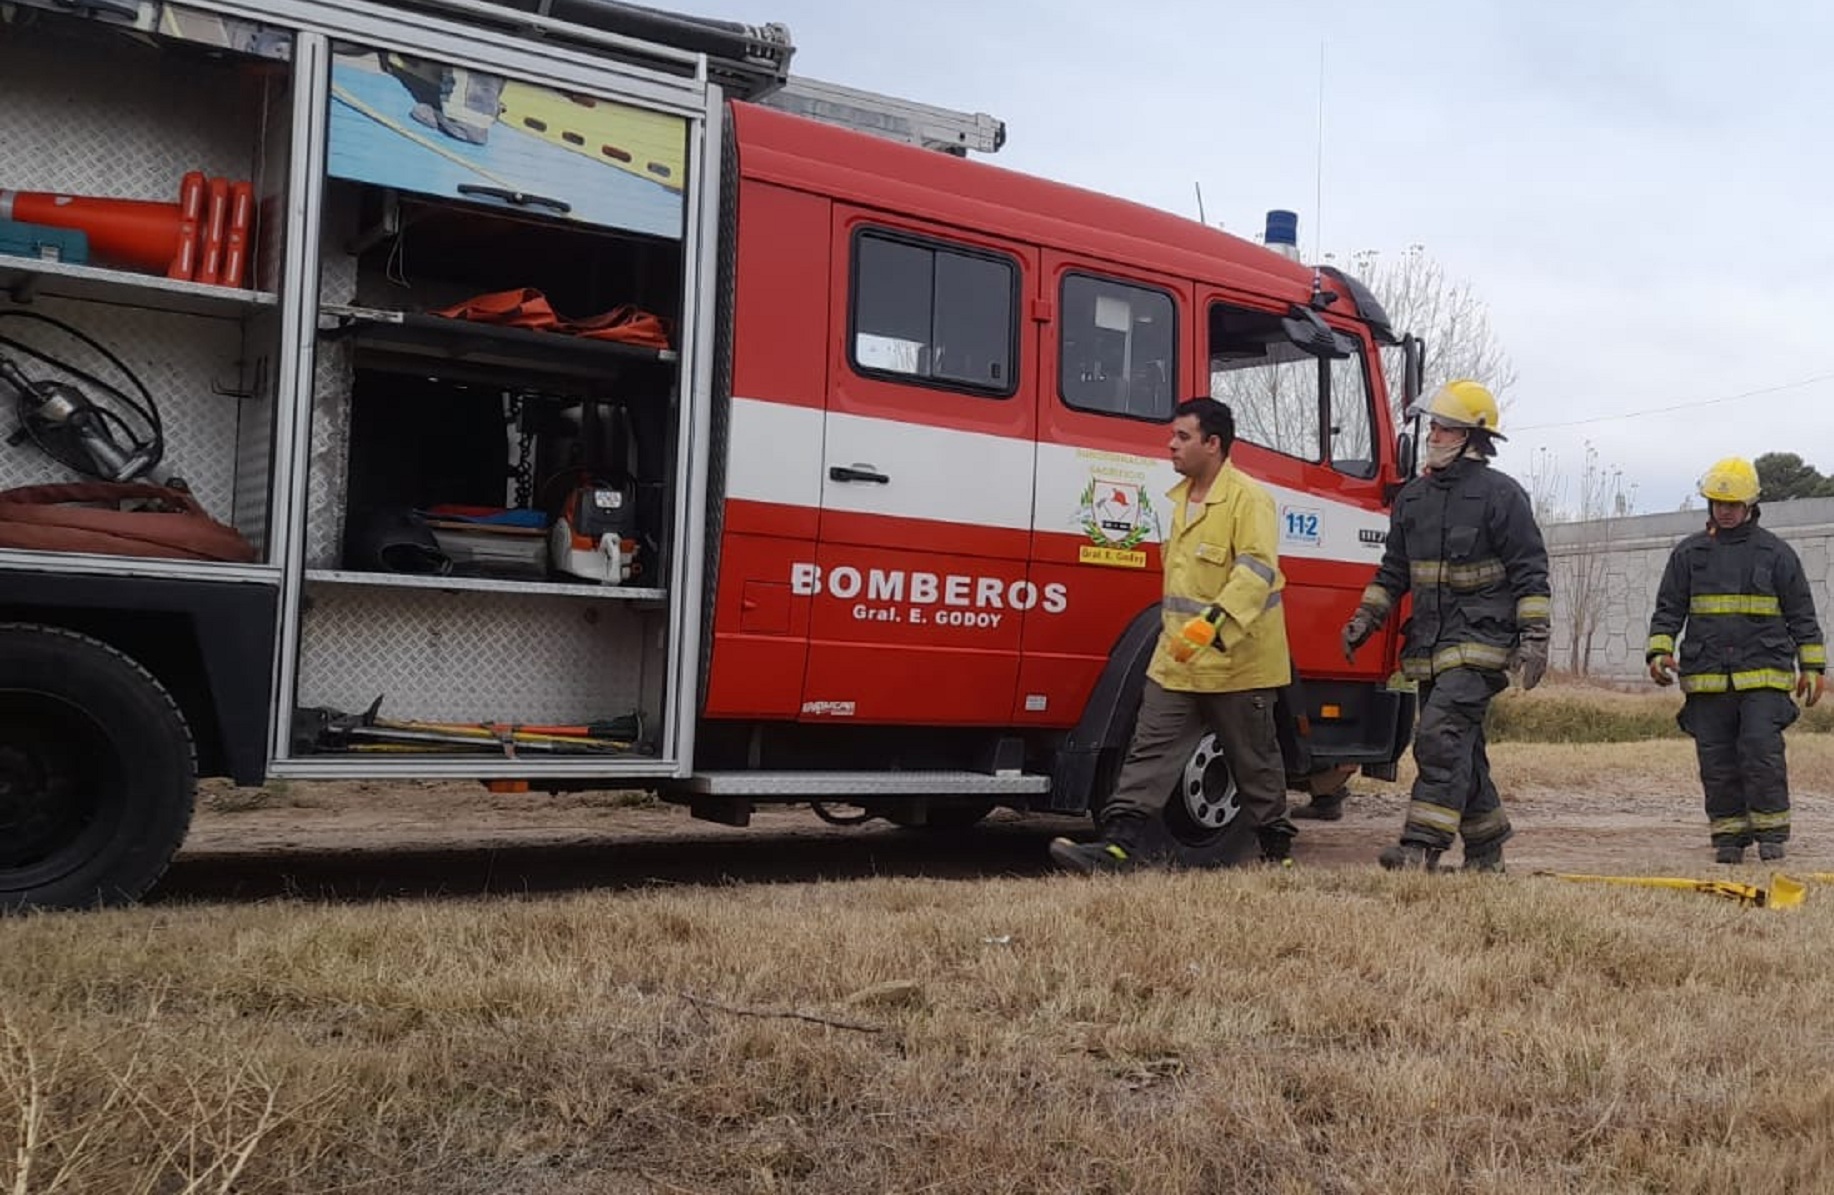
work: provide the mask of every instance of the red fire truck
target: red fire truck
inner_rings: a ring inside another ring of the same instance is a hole
[[[1151,208],[972,160],[1003,140],[1000,122],[823,85],[788,73],[789,33],[592,0],[196,0],[79,7],[26,1],[0,29],[0,63],[17,83],[0,260],[0,370],[19,426],[0,468],[0,907],[77,907],[139,900],[186,838],[197,778],[469,778],[517,789],[649,789],[702,817],[743,826],[758,803],[806,803],[827,819],[961,827],[1000,807],[1070,814],[1099,809],[1124,751],[1157,629],[1170,410],[1191,394],[1223,397],[1239,420],[1235,461],[1277,495],[1295,673],[1280,718],[1290,784],[1321,791],[1357,770],[1390,777],[1414,717],[1390,640],[1346,666],[1336,634],[1380,558],[1392,495],[1412,472],[1412,435],[1393,425],[1381,351],[1403,360],[1403,399],[1418,393],[1420,351],[1354,277],[1298,260],[1290,213],[1272,212],[1263,245]],[[1196,748],[1164,827],[1172,850],[1192,864],[1228,863],[1246,848],[1227,768],[1207,739]]]

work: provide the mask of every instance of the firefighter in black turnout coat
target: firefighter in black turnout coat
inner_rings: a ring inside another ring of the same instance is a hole
[[[1399,843],[1380,852],[1382,867],[1434,870],[1455,837],[1462,837],[1467,870],[1502,871],[1504,842],[1514,833],[1490,775],[1483,725],[1490,701],[1508,685],[1508,672],[1519,668],[1523,689],[1533,688],[1546,673],[1551,605],[1547,552],[1527,494],[1516,480],[1488,466],[1500,436],[1495,398],[1477,382],[1456,379],[1436,391],[1423,406],[1430,423],[1421,476],[1409,481],[1395,501],[1383,560],[1342,634],[1346,659],[1379,628],[1405,593],[1414,595],[1402,653],[1403,675],[1418,682],[1420,712],[1413,747],[1418,773]]]
[[[1791,689],[1811,707],[1823,694],[1826,653],[1808,580],[1793,548],[1758,524],[1759,479],[1752,463],[1736,457],[1717,461],[1702,478],[1698,491],[1710,503],[1707,527],[1686,537],[1672,551],[1659,588],[1645,652],[1651,679],[1663,686],[1675,683],[1676,637],[1681,634],[1679,676],[1685,700],[1677,722],[1695,741],[1710,838],[1719,863],[1738,864],[1754,840],[1762,860],[1782,860],[1790,833],[1790,807],[1783,730],[1800,716]]]

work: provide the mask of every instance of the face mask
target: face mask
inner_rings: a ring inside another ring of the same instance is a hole
[[[1459,439],[1436,443],[1432,441],[1427,442],[1423,466],[1428,470],[1443,469],[1457,459],[1466,447],[1467,437],[1459,437]]]

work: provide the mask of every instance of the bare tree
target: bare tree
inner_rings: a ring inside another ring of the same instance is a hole
[[[1358,250],[1346,256],[1326,253],[1323,264],[1339,264],[1375,292],[1397,333],[1413,333],[1425,342],[1423,381],[1429,389],[1444,381],[1467,376],[1484,383],[1507,411],[1509,390],[1517,376],[1494,330],[1487,306],[1468,282],[1453,279],[1419,244],[1389,258],[1374,249]],[[1333,455],[1340,459],[1366,459],[1372,455],[1369,421],[1354,416],[1364,382],[1358,364],[1333,364],[1328,382],[1322,381],[1315,361],[1265,359],[1212,364],[1211,395],[1228,402],[1236,413],[1239,434],[1245,440],[1307,459],[1315,459],[1319,438],[1318,402],[1321,386],[1329,386],[1332,395]],[[1402,396],[1402,356],[1399,348],[1383,348],[1379,362],[1398,423]]]
[[[1560,521],[1562,513],[1561,506],[1564,496],[1565,482],[1560,470],[1557,455],[1544,445],[1535,450],[1526,472],[1526,486],[1531,502],[1532,511],[1537,522],[1543,524]]]
[[[1575,505],[1570,507],[1556,456],[1545,448],[1539,451],[1529,469],[1529,489],[1538,520],[1545,522],[1577,522],[1583,530],[1578,540],[1551,560],[1555,593],[1564,598],[1569,671],[1580,676],[1588,674],[1596,640],[1616,591],[1610,565],[1610,550],[1616,520],[1634,513],[1636,484],[1626,484],[1621,468],[1601,463],[1596,447],[1587,441]]]
[[[1492,324],[1488,306],[1468,280],[1450,278],[1443,266],[1418,243],[1389,257],[1372,248],[1352,252],[1344,269],[1369,287],[1383,305],[1397,333],[1413,333],[1424,340],[1423,380],[1427,390],[1454,378],[1472,378],[1488,387],[1506,412],[1509,404],[1508,392],[1517,379],[1515,368]],[[1401,354],[1397,348],[1383,349],[1382,371],[1390,381],[1391,400],[1400,403]]]

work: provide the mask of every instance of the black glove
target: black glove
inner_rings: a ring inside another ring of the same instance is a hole
[[[1379,621],[1375,615],[1368,607],[1359,605],[1351,618],[1344,627],[1342,633],[1342,644],[1345,657],[1348,662],[1354,662],[1355,651],[1375,632],[1379,625]]]
[[[1541,682],[1547,669],[1549,653],[1549,629],[1542,626],[1524,628],[1520,635],[1518,645],[1512,653],[1509,665],[1511,672],[1519,667],[1521,684],[1524,690],[1532,689]]]

